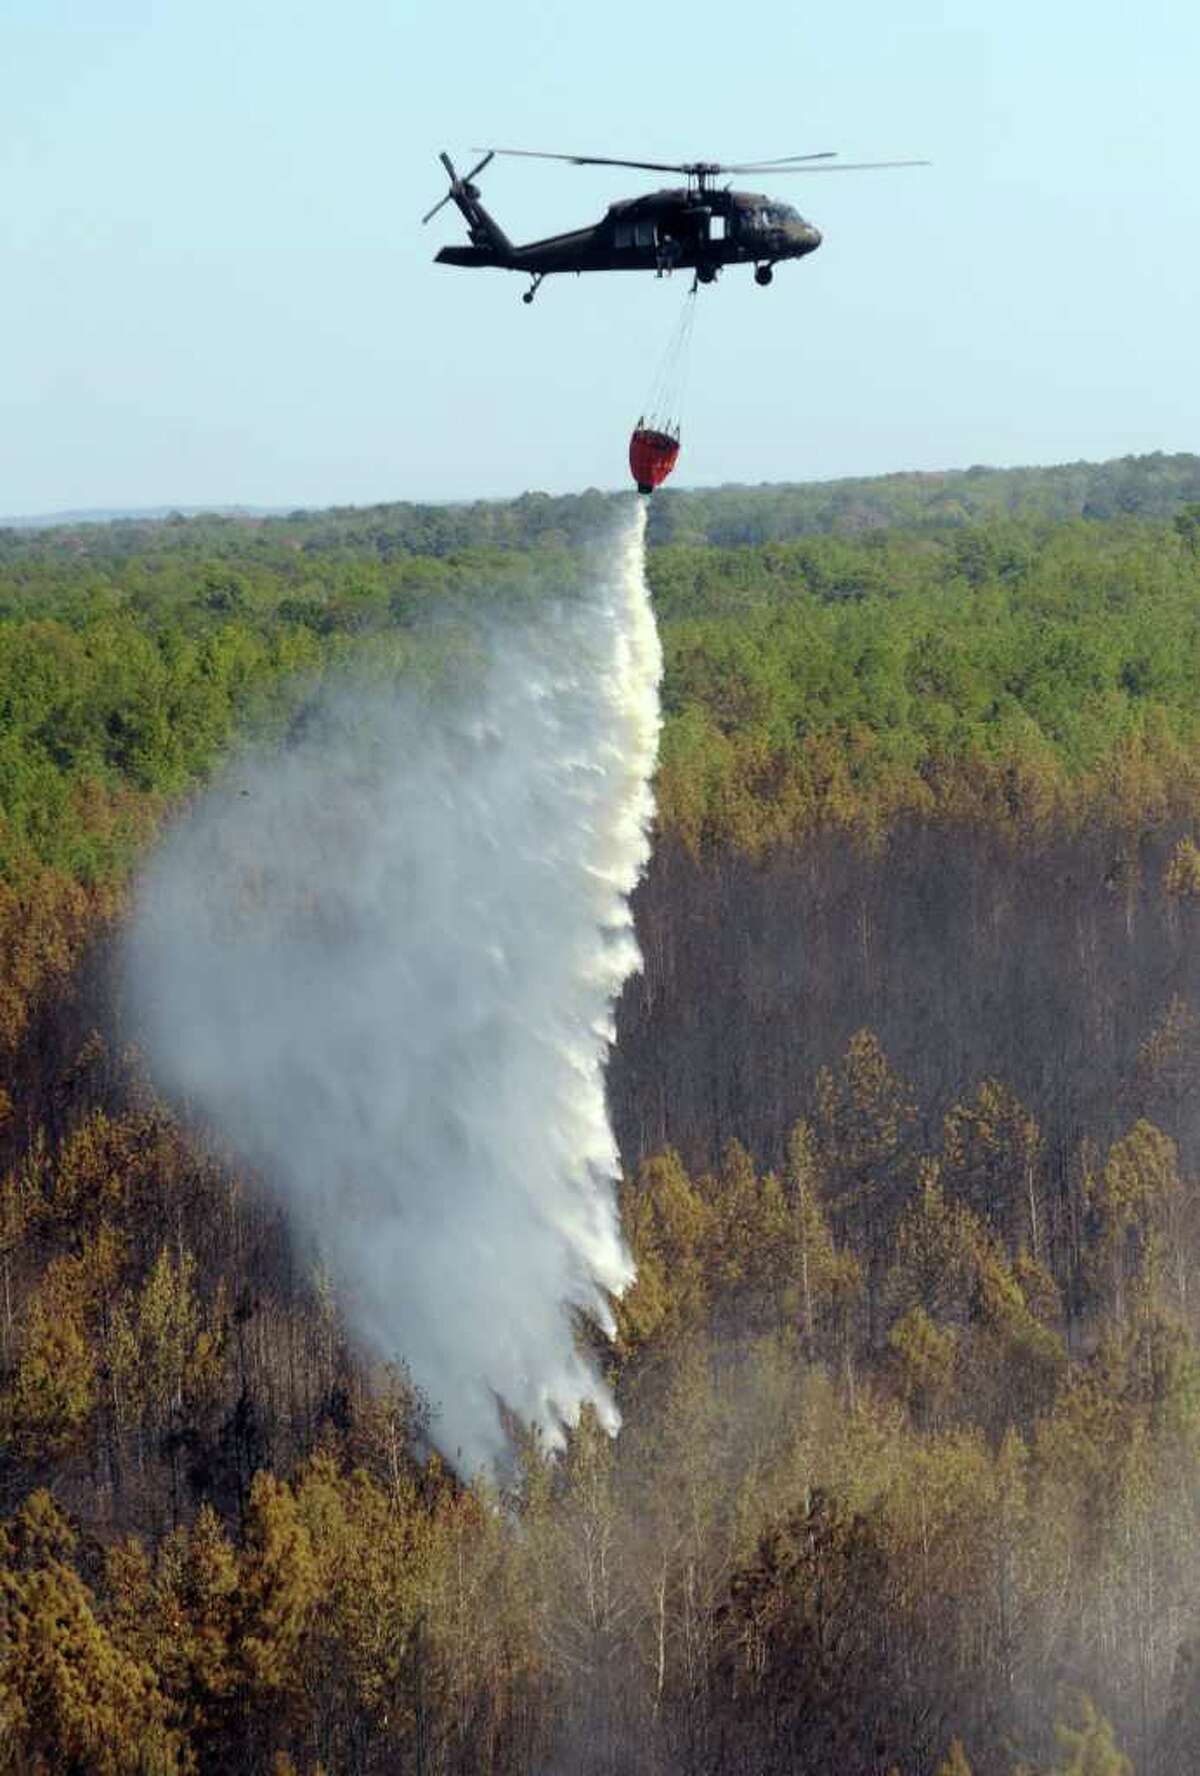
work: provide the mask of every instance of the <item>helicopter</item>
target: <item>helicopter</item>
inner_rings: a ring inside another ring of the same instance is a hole
[[[447,203],[454,202],[466,221],[471,245],[440,249],[436,262],[469,267],[493,267],[527,273],[532,280],[522,299],[530,305],[545,277],[554,273],[649,270],[661,277],[681,268],[694,270],[694,285],[713,283],[726,265],[753,264],[756,284],[770,285],[777,262],[805,257],[821,246],[822,233],[791,206],[762,195],[715,184],[724,175],[830,172],[928,165],[920,160],[844,163],[832,151],[728,165],[704,161],[669,163],[513,149],[489,149],[465,177],[459,177],[447,152],[438,155],[450,178],[450,190],[421,220],[427,224]],[[576,166],[611,166],[684,175],[686,185],[612,203],[600,221],[591,226],[522,245],[512,243],[483,206],[475,180],[497,155],[563,161]]]

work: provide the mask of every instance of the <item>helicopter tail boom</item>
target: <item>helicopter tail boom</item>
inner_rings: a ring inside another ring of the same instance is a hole
[[[504,264],[512,261],[513,245],[481,203],[478,190],[473,181],[494,156],[489,151],[465,177],[459,177],[448,154],[443,150],[439,156],[450,178],[450,187],[446,194],[421,220],[426,224],[448,202],[454,203],[466,221],[472,247],[459,249],[443,249],[437,257],[445,262],[464,264]]]

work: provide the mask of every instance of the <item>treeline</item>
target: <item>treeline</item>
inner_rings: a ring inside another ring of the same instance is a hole
[[[720,547],[751,545],[808,534],[858,535],[897,526],[926,532],[961,527],[1017,516],[1056,522],[1076,518],[1104,520],[1125,516],[1168,518],[1184,503],[1200,500],[1200,459],[1193,454],[1153,454],[1096,464],[1081,462],[1050,467],[1000,469],[977,466],[962,471],[916,472],[788,486],[735,487],[672,493],[656,504],[652,540],[704,542]]]
[[[66,1138],[34,1147],[4,1178],[0,1510],[0,1757],[14,1772],[447,1772],[569,1770],[577,1776],[779,1776],[801,1769],[879,1776],[1129,1776],[1185,1776],[1200,1759],[1199,1349],[1192,1269],[1200,1252],[1200,1198],[1169,1137],[1143,1117],[1106,1145],[1083,1139],[1066,1180],[1049,1173],[1038,1121],[1001,1081],[981,1080],[948,1109],[930,1143],[920,1105],[870,1030],[806,1085],[806,1116],[780,1132],[781,1165],[765,1171],[733,1140],[710,1171],[689,1170],[670,1149],[645,1159],[625,1183],[622,1208],[639,1269],[612,1346],[599,1346],[626,1420],[615,1443],[585,1419],[556,1458],[528,1442],[506,1487],[457,1485],[423,1443],[431,1410],[397,1377],[368,1376],[346,1348],[329,1279],[302,1262],[261,1194],[188,1140],[117,1058],[94,1043],[71,1074],[78,1115]]]
[[[833,827],[875,834],[905,816],[1033,828],[1089,817],[1124,824],[1194,807],[1200,508],[1185,507],[1172,521],[1042,525],[1016,521],[923,537],[902,531],[854,541],[827,538],[725,551],[674,546],[653,553],[649,573],[667,650],[666,721],[660,788],[662,825],[697,850],[714,843],[758,850]],[[11,882],[29,865],[48,865],[90,882],[120,872],[140,829],[141,798],[179,794],[204,776],[238,729],[280,720],[279,686],[353,662],[392,672],[448,672],[474,657],[468,635],[495,613],[533,614],[548,596],[573,596],[585,575],[581,554],[555,545],[524,553],[474,548],[447,557],[277,558],[230,563],[169,555],[63,562],[54,553],[0,571],[0,874]]]
[[[1020,515],[1048,521],[1136,516],[1168,519],[1184,503],[1200,500],[1200,456],[1157,452],[1098,464],[1082,462],[1048,467],[914,472],[806,483],[659,491],[651,507],[649,537],[652,547],[675,542],[735,547],[812,534],[856,535],[896,526],[928,532]],[[278,515],[207,513],[89,523],[76,520],[38,528],[0,528],[0,562],[55,555],[128,558],[148,553],[223,556],[269,555],[282,549],[391,559],[404,552],[440,557],[473,547],[525,550],[537,546],[579,546],[608,523],[619,496],[593,489],[571,497],[528,493],[515,500],[428,505],[399,502]]]

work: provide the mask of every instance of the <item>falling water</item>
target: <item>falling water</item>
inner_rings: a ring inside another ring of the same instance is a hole
[[[615,995],[639,962],[628,898],[646,862],[659,722],[660,647],[644,581],[644,511],[639,500],[595,562],[586,594],[543,607],[521,630],[488,637],[486,670],[469,696],[341,687],[321,693],[293,745],[240,760],[172,829],[142,878],[128,951],[130,988],[150,1062],[163,1087],[193,1108],[280,1192],[336,1282],[348,1323],[370,1349],[405,1363],[434,1406],[434,1440],[466,1472],[504,1455],[498,1399],[554,1441],[588,1400],[615,1430],[616,1409],[573,1338],[573,1308],[610,1325],[609,1299],[632,1280],[614,1201],[618,1161],[603,1090]]]

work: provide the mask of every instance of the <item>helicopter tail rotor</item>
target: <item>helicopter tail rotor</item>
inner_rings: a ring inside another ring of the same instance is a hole
[[[450,189],[422,218],[422,224],[426,224],[448,203],[454,201],[462,209],[464,200],[478,202],[478,193],[471,184],[494,157],[493,151],[488,151],[469,173],[460,179],[447,152],[441,150],[439,157],[450,179]]]
[[[471,243],[471,248],[443,248],[438,258],[444,262],[463,264],[487,264],[510,266],[514,263],[512,243],[482,204],[475,180],[493,158],[493,152],[488,150],[464,177],[459,176],[447,152],[441,150],[439,157],[450,179],[449,191],[421,219],[426,224],[448,203],[453,202],[464,218]]]

